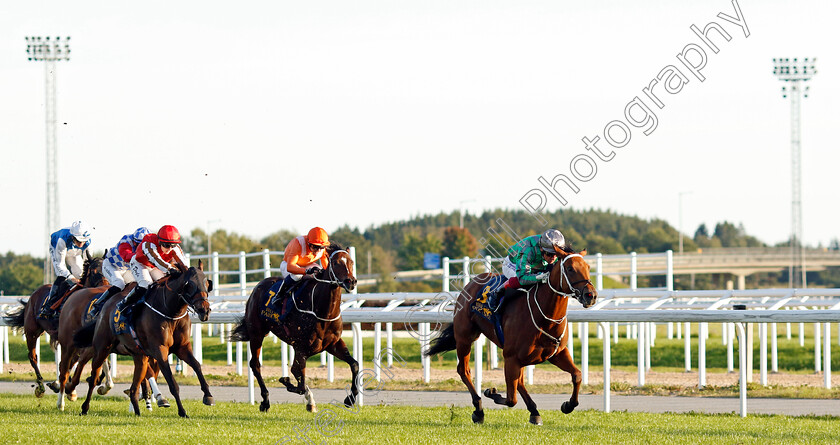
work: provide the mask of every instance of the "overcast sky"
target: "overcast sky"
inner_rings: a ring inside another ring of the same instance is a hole
[[[63,226],[81,218],[96,227],[94,248],[104,249],[138,226],[177,225],[184,233],[207,224],[259,238],[282,228],[304,231],[317,224],[331,231],[345,223],[360,227],[463,207],[472,213],[496,207],[521,208],[519,200],[544,179],[570,173],[570,160],[583,153],[596,160],[597,173],[574,194],[567,191],[568,207],[609,209],[679,225],[678,192],[692,192],[683,196],[683,230],[690,235],[703,222],[733,221],[769,244],[787,239],[791,227],[790,106],[772,72],[772,57],[818,57],[817,74],[802,107],[802,172],[804,241],[825,244],[838,235],[837,180],[840,157],[835,135],[840,100],[837,1],[739,1],[749,33],[717,15],[737,16],[730,0],[701,1],[318,1],[243,1],[217,6],[197,1],[151,1],[132,3],[104,1],[7,1],[0,4],[0,204],[0,251],[41,254],[45,241],[44,67],[26,59],[26,35],[72,36],[72,60],[57,64],[60,214]],[[642,91],[668,64],[688,72],[676,57],[688,44],[698,44],[708,54],[702,82],[691,74],[678,94],[659,93],[664,109],[653,108],[658,125],[648,136],[634,126],[627,146],[613,149],[603,141],[605,125],[615,120],[627,121],[623,109],[636,95],[653,107]],[[702,29],[712,20],[720,24],[732,40],[711,33],[720,53],[713,54],[689,28],[693,24]],[[580,139],[601,136],[599,147],[615,152],[610,162],[598,160]],[[548,194],[547,211],[562,207]]]

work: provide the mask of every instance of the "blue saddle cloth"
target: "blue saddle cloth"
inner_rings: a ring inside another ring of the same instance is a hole
[[[504,334],[501,325],[501,317],[496,315],[488,305],[487,302],[490,292],[502,286],[507,279],[502,275],[493,275],[487,282],[483,283],[483,287],[479,291],[470,307],[472,312],[477,314],[494,325],[495,331],[501,345],[504,346]]]
[[[263,319],[278,323],[283,321],[292,310],[293,304],[293,300],[286,291],[277,299],[273,298],[279,293],[284,280],[280,279],[273,284],[266,294],[266,301],[260,311],[260,315]],[[305,286],[301,284],[294,291],[295,297],[301,293]]]
[[[85,325],[94,322],[101,311],[102,305],[98,303],[106,292],[102,292],[94,297],[91,301],[82,317],[82,325]]]

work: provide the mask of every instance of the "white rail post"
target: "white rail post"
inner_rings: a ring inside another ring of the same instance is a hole
[[[729,339],[726,346],[727,348],[727,372],[734,372],[733,353],[735,337],[735,328],[734,324],[730,323],[724,323],[724,329],[727,331]]]
[[[381,356],[380,358],[381,350],[381,322],[374,323],[374,354],[373,358],[374,362],[374,372],[377,382],[381,382]]]
[[[824,328],[824,382],[826,389],[831,389],[831,363],[830,354],[831,336],[830,331],[831,323],[826,322]]]
[[[771,373],[778,373],[778,345],[777,347],[778,340],[777,323],[771,323],[771,336],[770,334],[771,341]]]
[[[819,373],[822,369],[821,362],[821,335],[820,331],[821,323],[814,323],[814,340],[815,348],[814,346],[815,358],[815,373]]]
[[[244,297],[248,296],[247,292],[246,275],[246,257],[244,251],[239,251],[239,278],[240,296]]]
[[[442,262],[442,271],[443,275],[442,278],[442,292],[449,292],[450,277],[449,266],[450,261],[449,257],[443,257]]]
[[[596,290],[603,290],[603,271],[602,254],[597,252],[596,257]]]
[[[707,323],[703,322],[699,323],[698,338],[698,387],[703,389],[706,385],[706,331],[708,327]]]
[[[533,384],[534,377],[535,365],[528,365],[526,368],[526,376],[527,382],[529,385]]]
[[[566,332],[568,334],[567,347],[571,358],[574,362],[574,338],[573,323],[567,321],[567,325]]]
[[[673,250],[666,250],[666,289],[670,291],[674,291],[674,273]]]
[[[284,342],[280,342],[281,354],[281,372],[282,377],[289,377],[289,345]]]
[[[767,363],[767,323],[759,323],[760,349],[760,382],[762,386],[768,386]]]
[[[690,323],[685,321],[684,326],[684,344],[685,366],[685,371],[690,373],[691,369],[691,348],[690,344],[691,338]]]
[[[7,327],[3,325],[0,329],[0,372],[1,374],[4,370],[5,357],[4,350],[4,346],[7,334],[5,328]]]
[[[637,252],[630,252],[630,258],[631,262],[630,264],[631,268],[630,283],[630,287],[633,291],[637,289]]]
[[[464,272],[463,279],[462,288],[465,288],[469,283],[471,278],[470,271],[470,259],[467,255],[463,258],[464,264],[463,268]]]
[[[800,347],[804,347],[804,322],[800,322],[799,324],[799,328],[798,330]]]
[[[39,369],[40,369],[41,363],[41,337],[39,336],[35,341],[35,347],[36,363]]]
[[[243,375],[243,368],[242,345],[243,342],[237,340],[236,345],[236,371],[239,376]]]
[[[604,412],[609,413],[611,409],[610,404],[610,366],[611,368],[610,359],[610,322],[601,322],[600,324],[604,333],[603,340],[603,378],[604,390],[603,388],[604,396]]]
[[[270,278],[271,276],[271,265],[269,249],[264,249],[263,252],[263,260],[264,278]]]
[[[226,345],[227,347],[227,365],[229,366],[233,364],[233,358],[232,347],[233,343],[231,341],[227,341]],[[227,332],[230,333],[233,331],[231,329],[232,325],[231,324],[227,324],[226,329]]]
[[[387,365],[389,368],[393,366],[393,323],[389,321],[386,325],[386,344],[388,352],[387,357]]]
[[[3,328],[4,334],[4,342],[3,346],[4,358],[6,364],[10,363],[9,348],[9,330],[8,326],[4,326]]]
[[[111,365],[111,372],[112,378],[116,378],[117,374],[117,354],[113,353],[111,355],[110,353]]]
[[[638,386],[642,388],[645,384],[645,354],[644,343],[645,333],[641,326],[639,326],[637,340],[637,354],[638,376]],[[638,325],[642,325],[642,323],[638,323]]]
[[[747,364],[746,349],[751,347],[751,342],[746,342],[746,337],[747,337],[743,323],[737,322],[735,325],[739,339],[739,381],[740,403],[740,415],[742,418],[747,416]]]
[[[56,380],[57,382],[60,376],[60,372],[59,367],[61,359],[61,352],[62,354],[61,346],[59,343],[56,347],[54,356],[55,360],[56,368]]]
[[[581,351],[581,361],[582,381],[582,385],[588,385],[589,381],[588,377],[589,367],[588,341],[589,335],[589,322],[583,322],[579,324],[581,332],[579,336],[580,337]]]

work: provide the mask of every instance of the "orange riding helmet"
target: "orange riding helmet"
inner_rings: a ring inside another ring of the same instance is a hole
[[[181,242],[181,236],[178,230],[175,226],[169,225],[164,225],[158,231],[157,235],[161,242],[180,244]]]
[[[318,227],[313,227],[308,233],[306,237],[308,243],[319,246],[327,246],[330,244],[327,233],[324,228]]]

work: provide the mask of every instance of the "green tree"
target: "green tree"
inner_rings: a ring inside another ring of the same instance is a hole
[[[444,230],[443,241],[443,248],[441,254],[451,258],[461,258],[465,256],[475,257],[478,252],[478,244],[475,238],[468,229],[456,227],[448,227]]]
[[[43,260],[33,258],[28,255],[18,256],[11,252],[5,255],[0,255],[0,290],[5,295],[29,295],[36,289],[43,284]]]
[[[422,269],[424,254],[428,252],[433,253],[440,253],[442,250],[442,243],[440,239],[432,234],[428,234],[422,238],[411,231],[405,235],[402,243],[398,250],[397,263],[401,270],[415,270]]]

